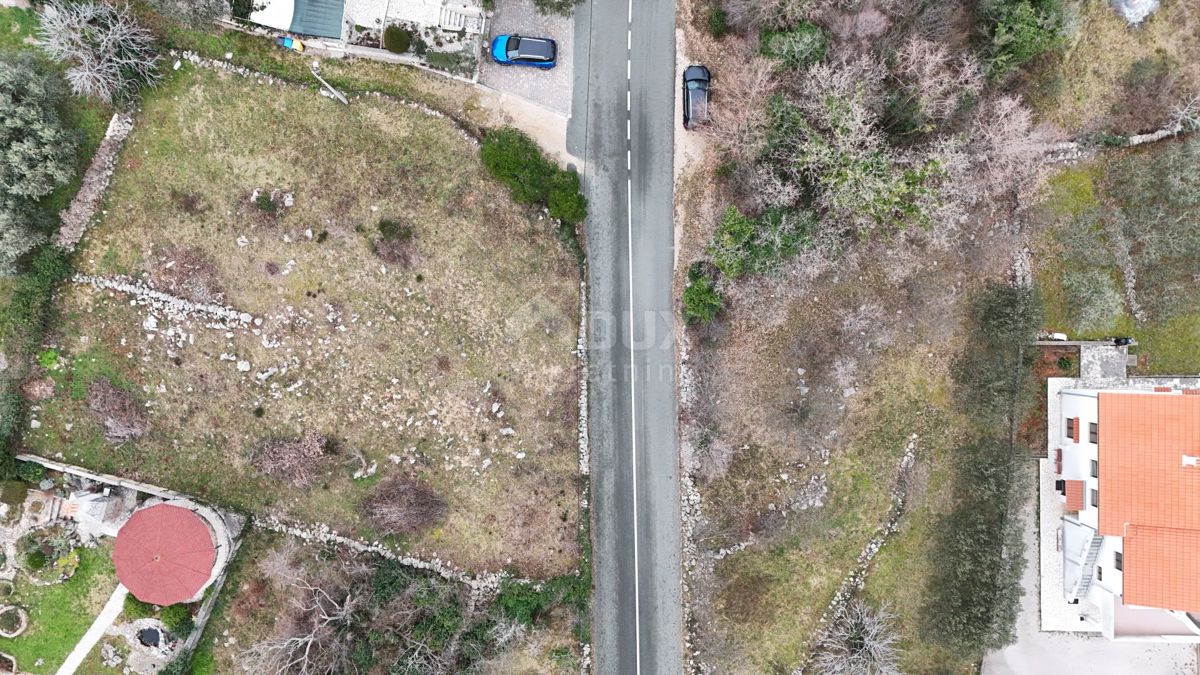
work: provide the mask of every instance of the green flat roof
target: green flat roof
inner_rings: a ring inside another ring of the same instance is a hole
[[[289,31],[296,34],[317,36],[337,39],[342,36],[343,0],[295,0],[293,17]]]

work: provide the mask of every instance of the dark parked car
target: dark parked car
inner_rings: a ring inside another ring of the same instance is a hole
[[[708,69],[702,65],[695,64],[687,67],[683,73],[683,121],[684,127],[690,129],[694,125],[706,122],[708,118],[707,108],[708,104],[710,74]]]
[[[528,37],[512,34],[514,35],[500,35],[493,39],[490,51],[495,62],[504,65],[520,65],[546,69],[552,68],[556,65],[557,49],[556,43],[553,39],[547,38]]]

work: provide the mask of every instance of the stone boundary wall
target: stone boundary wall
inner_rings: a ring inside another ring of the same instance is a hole
[[[81,239],[95,215],[113,172],[117,156],[125,140],[133,128],[134,120],[130,113],[117,113],[111,118],[104,137],[85,174],[80,188],[68,207],[60,213],[61,223],[60,229],[54,240],[56,246],[67,251],[72,251]]]

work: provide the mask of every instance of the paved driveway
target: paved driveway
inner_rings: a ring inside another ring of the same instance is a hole
[[[558,66],[548,71],[527,67],[496,65],[485,52],[480,68],[479,83],[503,92],[524,98],[563,115],[570,113],[573,64],[574,22],[572,18],[538,13],[531,0],[496,0],[496,9],[488,27],[489,33],[486,50],[491,38],[500,34],[516,34],[553,38],[558,44]],[[575,11],[586,10],[586,5],[578,5]]]

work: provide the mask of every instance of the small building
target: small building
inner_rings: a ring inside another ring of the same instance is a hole
[[[1093,616],[1102,635],[1114,640],[1200,642],[1200,394],[1200,390],[1171,386],[1153,386],[1131,382],[1111,388],[1049,387],[1049,462],[1053,463],[1055,493],[1063,505],[1059,541],[1064,602],[1080,605],[1080,617]],[[1043,521],[1043,528],[1058,525]]]
[[[229,553],[228,533],[219,522],[211,520],[203,509],[181,500],[158,502],[135,511],[118,532],[113,552],[113,559],[118,579],[136,598],[144,602],[161,606],[198,600],[227,560]]]
[[[344,9],[343,0],[264,0],[255,4],[249,18],[254,23],[295,34],[322,37],[337,40],[342,39],[342,24]]]

